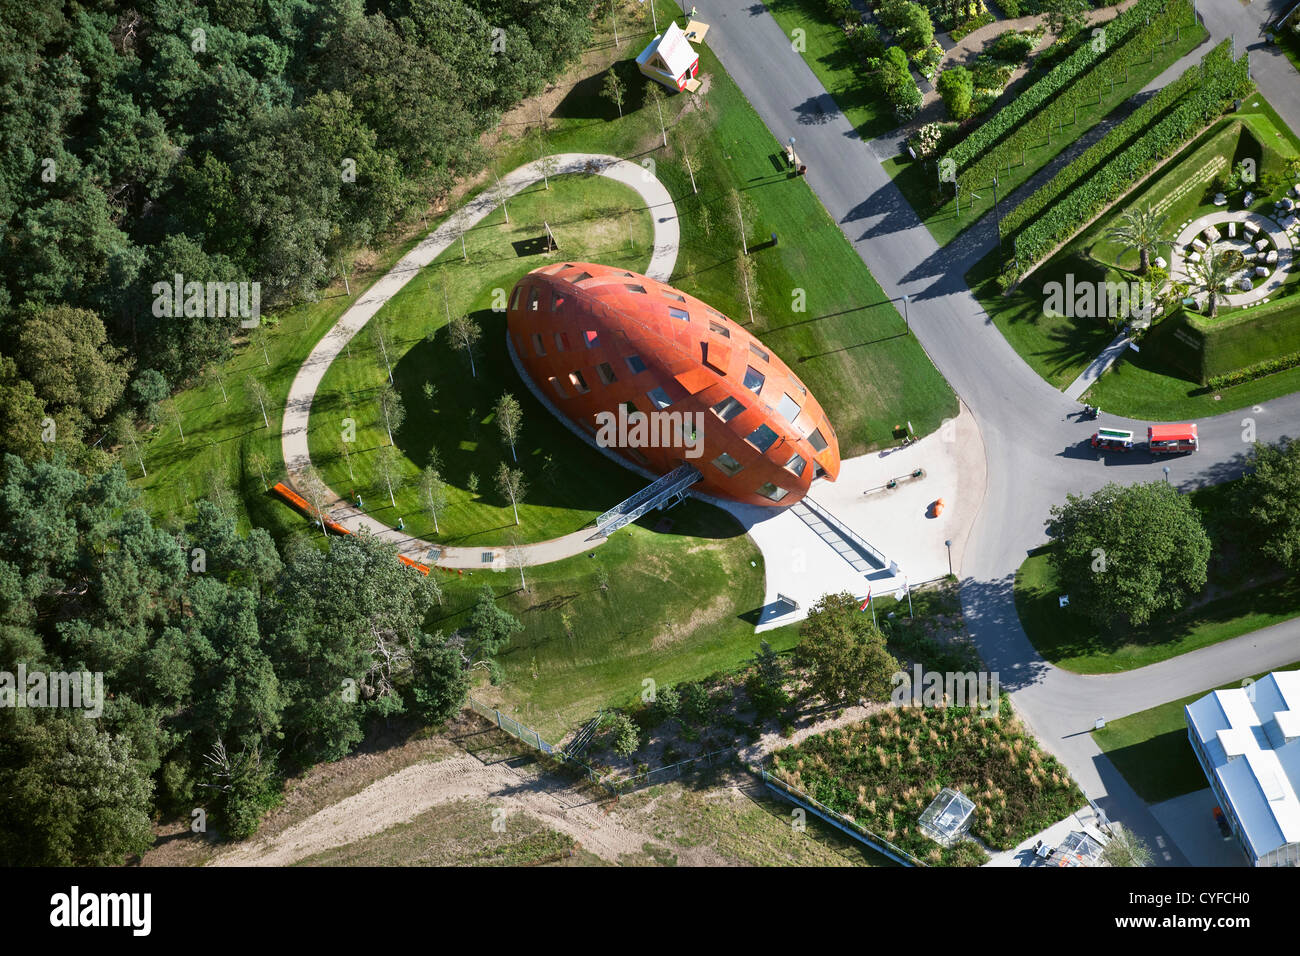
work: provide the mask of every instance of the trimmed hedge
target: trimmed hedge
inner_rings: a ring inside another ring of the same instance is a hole
[[[1016,238],[1016,259],[1018,263],[1036,263],[1095,217],[1103,208],[1123,195],[1165,158],[1176,152],[1236,97],[1244,94],[1250,85],[1245,54],[1234,63],[1229,52],[1225,58],[1217,48],[1206,55],[1198,69],[1203,73],[1199,86],[1186,96],[1157,124],[1122,150],[1116,149],[1133,133],[1118,127],[1098,144],[1112,151],[1111,157],[1088,177],[1074,182],[1071,189],[1058,197],[1054,205],[1022,230]]]
[[[965,140],[953,148],[946,156],[955,162],[957,171],[978,176],[984,166],[995,162],[991,150],[1094,66],[1119,52],[1124,41],[1139,28],[1146,34],[1162,33],[1181,18],[1192,25],[1192,0],[1140,0],[1136,5],[1103,26],[1105,41],[1102,50],[1089,38],[1044,77],[1017,96],[994,116],[983,123]]]
[[[1289,355],[1274,359],[1221,375],[1215,376],[1207,381],[1207,385],[1214,390],[1218,390],[1246,383],[1276,373],[1300,367],[1300,351]]]
[[[1083,179],[1121,150],[1124,144],[1152,125],[1201,83],[1202,73],[1200,67],[1192,66],[1179,79],[1164,88],[1036,191],[1015,207],[1000,222],[1000,235],[1005,239],[1015,233]]]

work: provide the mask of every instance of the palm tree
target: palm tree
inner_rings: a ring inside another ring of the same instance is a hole
[[[1186,263],[1189,273],[1208,293],[1209,316],[1214,317],[1217,312],[1219,296],[1223,294],[1224,287],[1231,279],[1235,268],[1229,261],[1229,255],[1232,251],[1212,242],[1202,254],[1199,261]]]
[[[1119,223],[1109,231],[1107,238],[1124,243],[1128,248],[1136,249],[1140,255],[1140,274],[1146,274],[1150,267],[1152,253],[1158,251],[1159,246],[1167,242],[1163,235],[1166,218],[1149,206],[1144,209],[1140,208],[1131,208],[1125,211]]]

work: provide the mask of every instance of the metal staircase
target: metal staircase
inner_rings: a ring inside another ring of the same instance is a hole
[[[573,741],[563,749],[566,756],[573,758],[579,757],[586,751],[600,727],[604,712],[600,710],[575,736]]]
[[[801,501],[792,506],[791,510],[858,572],[867,576],[890,567],[885,556],[827,510],[806,495]]]
[[[599,537],[605,537],[635,520],[652,509],[663,509],[673,506],[683,499],[688,488],[703,477],[693,465],[684,464],[657,479],[597,518],[595,531],[589,540]]]

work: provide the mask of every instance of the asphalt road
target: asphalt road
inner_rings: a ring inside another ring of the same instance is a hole
[[[707,42],[780,143],[796,135],[800,156],[809,168],[808,182],[889,296],[910,295],[910,324],[939,370],[970,407],[980,427],[988,463],[988,491],[962,561],[962,598],[967,621],[985,659],[1044,744],[1064,761],[1084,789],[1113,818],[1122,820],[1154,845],[1159,862],[1178,865],[1187,862],[1089,736],[1096,717],[1115,718],[1300,658],[1300,622],[1291,622],[1123,675],[1085,678],[1048,665],[1028,642],[1015,611],[1010,582],[1028,550],[1044,542],[1043,522],[1050,508],[1070,493],[1088,493],[1109,482],[1159,481],[1167,464],[1172,482],[1188,489],[1239,475],[1250,447],[1243,439],[1244,419],[1253,419],[1257,439],[1270,442],[1298,431],[1300,393],[1266,404],[1198,421],[1202,449],[1197,454],[1161,460],[1140,451],[1099,461],[1082,447],[1097,425],[1079,420],[1080,406],[1042,380],[1007,343],[965,285],[963,274],[997,239],[987,219],[942,250],[759,0],[713,0],[699,17],[711,25]],[[1252,70],[1263,92],[1293,126],[1300,129],[1300,79],[1281,54],[1257,45],[1264,16],[1282,4],[1263,0],[1244,8],[1234,0],[1201,0],[1212,43],[1232,32],[1252,47]],[[1152,84],[1161,86],[1209,48],[1203,46]],[[1146,423],[1105,416],[1105,422],[1144,435]]]

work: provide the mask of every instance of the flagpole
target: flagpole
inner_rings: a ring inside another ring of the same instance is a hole
[[[914,616],[910,594],[910,584],[905,577],[905,588],[907,595],[909,606],[909,617],[914,619]]]
[[[877,627],[876,620],[876,616],[874,610],[874,605],[871,593],[869,589],[868,600],[868,604],[871,610],[873,622],[873,627]]]

